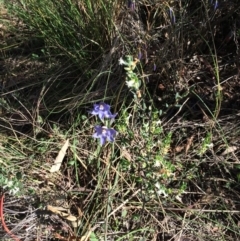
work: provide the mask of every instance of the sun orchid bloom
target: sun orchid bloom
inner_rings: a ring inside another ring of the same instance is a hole
[[[100,139],[100,144],[103,145],[104,145],[106,141],[113,142],[115,137],[117,133],[114,129],[110,128],[108,128],[105,126],[103,126],[103,127],[98,125],[94,127],[96,132],[93,135],[94,138],[96,138]]]
[[[112,114],[110,111],[110,105],[103,103],[99,103],[101,104],[94,104],[94,107],[92,111],[89,112],[93,115],[98,115],[101,120],[104,120],[104,118],[109,118],[113,119],[115,118],[117,114]]]

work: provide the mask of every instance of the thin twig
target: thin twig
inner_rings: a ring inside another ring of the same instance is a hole
[[[177,116],[182,109],[185,104],[186,104],[189,99],[188,97],[180,107],[176,114],[171,118],[169,118],[171,119],[166,122],[168,123],[164,123],[164,127],[165,126],[173,119]]]
[[[108,215],[108,218],[118,211],[120,209],[128,202],[135,196],[137,195],[137,194],[140,190],[139,188],[137,191],[133,193],[131,197],[126,200],[119,206]]]
[[[240,213],[240,210],[224,210],[208,209],[200,209],[184,208],[165,208],[165,210],[174,211],[183,211],[198,212],[205,212],[220,213]]]

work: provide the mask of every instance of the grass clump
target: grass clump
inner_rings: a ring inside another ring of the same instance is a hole
[[[11,232],[1,229],[0,236],[6,239],[13,234],[21,240],[92,240],[118,240],[195,241],[210,240],[229,241],[239,239],[239,166],[238,135],[240,130],[238,120],[239,93],[238,88],[238,27],[239,4],[237,0],[225,1],[127,1],[86,0],[82,1],[68,0],[54,1],[13,0],[1,2],[3,14],[0,20],[1,76],[2,80],[0,98],[1,109],[0,118],[1,137],[0,144],[0,180],[1,190],[5,195],[3,212],[6,224]],[[62,156],[60,170],[56,172],[50,171],[57,156]],[[63,155],[61,148],[69,142]],[[235,36],[227,35],[235,29]]]
[[[93,60],[98,59],[111,44],[111,35],[113,34],[114,26],[114,21],[115,11],[117,10],[115,1],[111,1],[107,4],[103,1],[86,1],[82,2],[76,1],[29,1],[8,1],[6,2],[8,9],[15,14],[33,31],[35,36],[37,36],[45,42],[45,46],[50,53],[54,53],[59,57],[66,57],[80,69],[88,74],[89,66],[94,64]]]

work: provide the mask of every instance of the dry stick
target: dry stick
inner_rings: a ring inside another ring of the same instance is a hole
[[[131,197],[126,200],[119,206],[114,210],[107,216],[108,218],[118,211],[120,209],[128,202],[130,201],[130,198],[131,200],[134,196],[138,195],[137,194],[140,190],[139,188],[137,191],[133,193]]]
[[[175,115],[171,118],[169,119],[171,120],[166,121],[168,122],[163,125],[165,126],[176,116],[177,116],[182,109],[185,104],[186,104],[189,99],[188,97],[181,106]]]
[[[199,212],[206,212],[221,213],[240,213],[240,210],[219,210],[211,209],[213,210],[209,209],[200,209],[184,208],[165,208],[165,210],[174,211],[184,211]]]
[[[6,225],[4,220],[3,211],[4,193],[1,198],[0,207],[0,216],[2,223],[2,225],[5,231],[16,241],[20,241],[15,235],[11,233],[11,232]]]
[[[208,209],[201,209],[185,208],[165,208],[164,206],[164,210],[167,211],[176,211],[187,212],[185,211],[194,212],[201,212],[210,213],[208,212],[217,213],[232,213],[232,214],[234,213],[239,214],[240,212],[240,210],[224,210]],[[136,206],[133,208],[142,209],[142,206]],[[128,207],[124,207],[127,209],[132,209],[132,207],[126,206]],[[145,211],[149,212],[148,210]]]

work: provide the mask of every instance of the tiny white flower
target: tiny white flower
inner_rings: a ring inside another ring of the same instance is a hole
[[[6,188],[11,188],[13,185],[13,181],[7,181],[6,185],[3,186],[4,190]]]
[[[156,184],[155,182],[155,186],[157,189],[157,193],[160,197],[161,196],[163,195],[164,198],[168,197],[168,194],[166,192],[161,186],[159,182],[157,182]]]
[[[19,192],[20,189],[17,187],[15,187],[8,192],[12,195],[14,195]]]
[[[161,165],[161,164],[160,160],[155,160],[154,167],[160,167]]]
[[[207,145],[209,149],[210,148],[214,148],[212,147],[214,146],[213,143],[211,143]]]
[[[127,86],[130,88],[134,88],[135,90],[139,90],[141,84],[140,81],[137,80],[137,81],[133,79],[128,80],[130,81],[126,81]]]
[[[119,60],[119,65],[126,65],[128,63],[122,59],[122,56]]]
[[[133,80],[129,80],[131,81],[126,81],[127,86],[130,88],[136,87],[135,86],[135,81]]]

